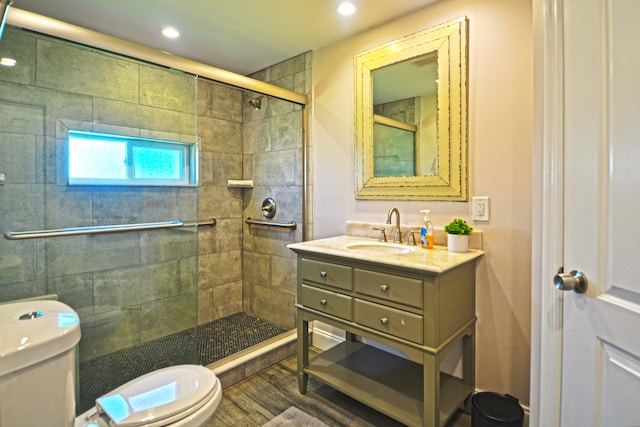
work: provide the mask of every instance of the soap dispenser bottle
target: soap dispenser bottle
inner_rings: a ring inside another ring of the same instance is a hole
[[[432,249],[434,245],[434,231],[433,226],[429,219],[430,210],[426,209],[419,212],[424,213],[423,223],[421,229],[421,242],[422,248],[428,249]]]

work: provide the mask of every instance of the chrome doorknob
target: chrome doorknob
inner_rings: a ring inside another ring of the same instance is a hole
[[[565,291],[568,290],[572,290],[577,293],[584,293],[587,288],[587,278],[583,273],[579,271],[574,270],[568,273],[559,272],[554,278],[554,285],[557,289]]]

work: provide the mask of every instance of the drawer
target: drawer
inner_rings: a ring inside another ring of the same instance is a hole
[[[318,261],[302,258],[301,262],[302,270],[302,277],[303,281],[311,281],[347,290],[352,290],[352,268],[347,266],[325,262]]]
[[[298,296],[298,302],[306,307],[314,309],[318,311],[348,320],[353,320],[353,314],[352,297],[302,284],[300,293]]]
[[[423,317],[415,314],[392,308],[383,305],[355,299],[355,322],[382,332],[420,344],[423,344]]]
[[[407,305],[418,308],[423,308],[423,286],[421,280],[359,269],[355,269],[355,290],[359,293],[390,301]]]

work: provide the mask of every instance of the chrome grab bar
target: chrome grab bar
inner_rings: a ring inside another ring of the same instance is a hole
[[[245,222],[250,225],[260,225],[272,227],[282,228],[286,228],[290,229],[295,230],[298,224],[294,221],[287,223],[272,222],[268,221],[254,220],[249,217],[248,217]]]
[[[210,218],[210,219],[194,221],[189,221],[183,222],[183,223],[185,227],[192,226],[216,226],[218,221],[214,218]]]
[[[172,221],[144,223],[115,225],[91,226],[46,230],[41,230],[18,232],[5,232],[4,237],[9,240],[18,240],[40,238],[57,237],[75,235],[86,235],[133,231],[172,228],[187,226],[199,226],[208,225],[215,226],[217,222],[215,218],[206,220],[189,222],[185,222],[176,220]]]

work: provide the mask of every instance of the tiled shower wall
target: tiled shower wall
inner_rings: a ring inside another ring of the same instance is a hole
[[[243,189],[227,188],[227,179],[242,179],[242,90],[204,80],[199,78],[198,89],[198,121],[200,148],[199,218],[215,217],[217,221],[216,227],[201,228],[198,233],[199,253],[198,304],[199,308],[198,323],[202,324],[238,312],[242,311],[242,193]]]
[[[263,99],[263,108],[257,111],[248,106],[249,93],[195,77],[7,27],[0,48],[0,52],[17,59],[20,67],[0,71],[0,170],[8,179],[0,188],[0,224],[3,232],[91,225],[193,219],[198,208],[199,219],[217,218],[217,227],[199,227],[197,258],[194,234],[185,230],[132,233],[12,242],[0,239],[0,302],[53,293],[80,312],[83,326],[81,359],[88,359],[183,329],[197,323],[203,323],[243,310],[288,328],[294,326],[295,262],[286,244],[302,239],[302,107],[274,99]],[[200,150],[200,189],[192,189],[109,187],[70,187],[66,185],[64,149],[68,128],[191,142],[197,121]],[[307,94],[311,84],[311,52],[258,72],[254,78]],[[260,204],[265,197],[273,197],[279,205],[275,221],[296,221],[299,225],[296,232],[245,226],[242,215],[260,218]],[[254,179],[254,189],[227,189],[226,179]]]
[[[8,27],[0,43],[0,55],[16,58],[18,65],[12,68],[0,67],[0,172],[5,174],[6,182],[0,186],[0,226],[3,232],[63,228],[67,227],[196,219],[196,188],[67,186],[66,181],[66,142],[69,129],[119,134],[187,142],[194,142],[196,119],[196,79],[192,76]],[[55,293],[59,299],[76,309],[81,316],[82,334],[80,357],[85,360],[195,326],[197,307],[197,240],[193,228],[15,241],[0,239],[0,302]]]
[[[295,321],[296,268],[294,254],[285,247],[288,243],[302,241],[302,173],[303,122],[302,107],[293,103],[265,97],[259,111],[248,105],[248,101],[257,94],[246,92],[201,80],[199,84],[198,123],[201,151],[201,185],[199,193],[199,214],[202,219],[214,215],[218,220],[218,226],[211,230],[203,229],[199,232],[200,251],[199,280],[199,324],[241,311],[256,315],[283,327],[293,329]],[[306,53],[256,73],[250,77],[301,93],[310,93],[312,53]],[[247,225],[242,218],[261,219],[261,202],[269,196],[277,202],[277,212],[272,221],[281,222],[297,221],[296,231]],[[228,179],[254,180],[254,187],[243,189],[226,187]]]

